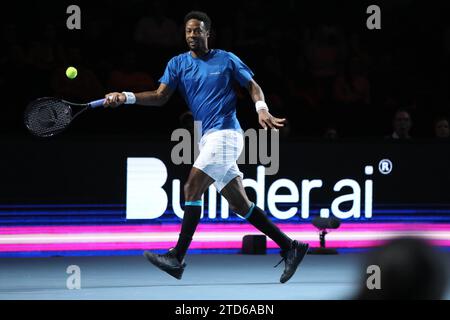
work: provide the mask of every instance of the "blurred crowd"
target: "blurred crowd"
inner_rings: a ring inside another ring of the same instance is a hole
[[[18,133],[23,131],[22,113],[28,102],[41,96],[56,96],[78,103],[100,98],[110,91],[142,91],[155,89],[169,59],[185,51],[183,17],[191,9],[206,11],[213,20],[210,48],[220,48],[237,54],[255,73],[255,80],[261,85],[273,115],[288,118],[288,123],[282,134],[284,138],[317,137],[331,140],[343,138],[418,139],[426,138],[449,139],[450,25],[446,20],[444,4],[424,8],[424,2],[411,0],[380,1],[382,12],[382,30],[366,29],[366,1],[327,1],[327,5],[306,1],[290,0],[282,1],[234,0],[221,7],[208,2],[196,1],[188,3],[159,0],[130,0],[125,3],[105,1],[81,2],[81,30],[66,30],[67,2],[31,1],[25,13],[18,4],[1,23],[0,86],[4,99],[1,133]],[[181,126],[190,126],[187,106],[179,95],[175,95],[168,104],[161,108],[133,106],[124,111],[110,110],[83,118],[78,125],[84,132],[107,133],[138,133],[159,134]],[[238,115],[244,128],[258,127],[253,105],[245,89],[236,87],[238,98]],[[78,68],[78,77],[71,81],[64,74],[68,65]]]

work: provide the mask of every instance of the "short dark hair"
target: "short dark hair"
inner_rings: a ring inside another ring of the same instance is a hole
[[[411,117],[411,113],[407,108],[403,108],[403,107],[401,108],[397,108],[399,109],[395,110],[393,117],[395,118],[399,113],[407,113],[409,117]]]
[[[449,118],[445,116],[441,115],[443,116],[438,116],[434,118],[434,124],[435,126],[438,122],[445,121],[449,122]]]
[[[210,31],[211,25],[211,20],[208,15],[204,12],[198,11],[191,11],[185,16],[184,21],[185,26],[187,22],[192,19],[196,19],[200,21],[203,21],[206,29],[208,31]]]

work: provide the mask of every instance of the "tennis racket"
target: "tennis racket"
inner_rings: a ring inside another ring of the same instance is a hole
[[[93,108],[97,108],[103,106],[104,99],[97,100],[84,104],[78,104],[55,98],[49,97],[44,97],[36,100],[30,103],[25,110],[24,117],[24,121],[27,128],[33,135],[41,137],[51,137],[65,130],[75,118],[88,109]]]

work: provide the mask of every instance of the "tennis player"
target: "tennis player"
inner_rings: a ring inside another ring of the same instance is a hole
[[[243,175],[236,164],[242,151],[244,140],[241,127],[236,116],[236,98],[232,82],[237,81],[241,86],[246,88],[254,102],[260,125],[266,129],[275,129],[283,127],[285,120],[272,116],[264,99],[263,91],[253,78],[253,72],[233,53],[217,49],[209,49],[208,43],[211,21],[206,13],[193,11],[185,15],[185,36],[189,51],[172,58],[168,63],[157,90],[138,93],[124,92],[107,93],[104,105],[108,107],[116,107],[122,104],[134,104],[154,106],[164,105],[177,88],[192,111],[195,121],[201,121],[203,135],[200,141],[199,155],[194,164],[184,188],[185,203],[184,216],[177,244],[165,254],[160,255],[146,251],[144,255],[154,265],[176,278],[181,279],[185,266],[184,259],[201,216],[202,196],[213,182],[217,190],[229,202],[230,208],[274,241],[281,249],[280,253],[286,266],[279,282],[284,283],[292,277],[308,250],[308,244],[293,240],[280,230],[267,216],[264,211],[249,200],[242,184]]]

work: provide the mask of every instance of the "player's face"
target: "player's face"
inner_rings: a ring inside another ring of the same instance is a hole
[[[209,32],[207,31],[203,22],[196,19],[192,19],[186,22],[185,29],[185,33],[186,41],[190,49],[194,51],[206,48],[207,39],[209,36]]]
[[[446,138],[450,137],[450,131],[449,122],[446,120],[442,120],[437,123],[436,124],[435,128],[436,136],[442,138]]]
[[[409,130],[411,127],[411,120],[409,114],[405,112],[398,112],[395,117],[394,124],[396,131],[409,131]]]

